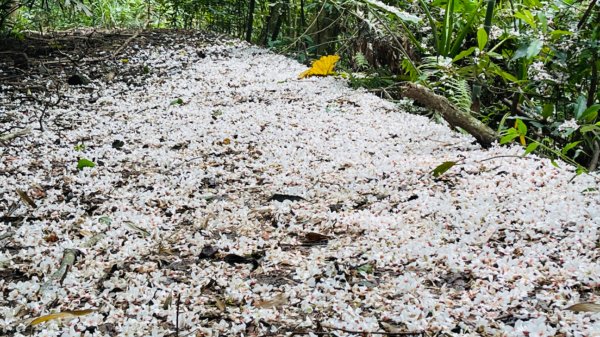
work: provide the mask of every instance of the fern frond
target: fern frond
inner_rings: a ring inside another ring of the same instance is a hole
[[[456,106],[462,110],[469,112],[471,108],[472,102],[472,98],[470,89],[467,81],[463,79],[451,77],[447,77],[445,83],[442,84],[452,93],[446,97]]]

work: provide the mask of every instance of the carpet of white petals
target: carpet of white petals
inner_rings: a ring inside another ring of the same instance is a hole
[[[564,165],[555,169],[547,159],[491,156],[519,155],[523,149],[502,147],[482,150],[472,139],[422,117],[403,113],[394,105],[363,91],[349,89],[343,80],[331,77],[296,79],[306,67],[286,57],[239,42],[203,42],[190,36],[186,41],[175,41],[138,49],[133,41],[124,68],[146,66],[150,73],[130,81],[94,81],[85,87],[64,86],[71,107],[48,108],[45,132],[35,131],[0,147],[0,210],[7,214],[10,205],[18,205],[0,224],[0,335],[29,336],[207,336],[362,335],[360,331],[386,333],[413,332],[417,336],[600,336],[600,314],[564,310],[579,302],[600,302],[600,200],[597,177],[582,174],[571,181],[573,170]],[[97,310],[81,317],[51,320],[30,327],[32,319],[52,313],[88,309]],[[443,161],[465,159],[438,179],[429,172]],[[32,110],[30,101],[19,106],[13,101],[6,113],[26,117]],[[60,263],[69,252],[75,252],[75,261],[60,281]],[[19,188],[32,197],[38,208],[28,207],[15,192]],[[78,158],[90,159],[98,166],[77,171]],[[0,92],[1,105],[9,99]],[[72,127],[58,128],[68,120]]]

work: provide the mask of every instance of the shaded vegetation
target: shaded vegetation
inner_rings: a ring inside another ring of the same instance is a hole
[[[600,13],[595,0],[581,2],[524,0],[510,1],[480,0],[418,0],[407,2],[367,0],[267,0],[229,1],[157,0],[150,1],[128,0],[79,1],[75,0],[0,0],[0,27],[3,33],[18,36],[29,30],[48,32],[78,27],[208,29],[233,36],[286,53],[307,64],[323,55],[338,54],[341,58],[339,69],[353,86],[369,88],[389,99],[403,99],[403,82],[414,82],[448,99],[457,110],[474,116],[499,133],[501,143],[518,141],[529,153],[535,151],[552,158],[560,158],[578,167],[580,172],[597,169],[600,155],[600,135],[598,74],[599,32]]]

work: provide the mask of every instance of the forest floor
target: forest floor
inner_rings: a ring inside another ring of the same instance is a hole
[[[51,39],[35,36],[3,46],[11,51],[0,55],[0,336],[378,336],[600,336],[598,305],[569,306],[584,302],[600,303],[600,199],[597,175],[575,175],[565,163],[556,168],[548,160],[533,156],[519,158],[522,148],[496,146],[484,151],[470,138],[420,116],[407,114],[391,103],[363,91],[349,89],[344,80],[331,77],[297,79],[306,67],[290,59],[232,39],[199,33],[141,32],[61,34]],[[444,161],[462,161],[439,178],[430,171]]]

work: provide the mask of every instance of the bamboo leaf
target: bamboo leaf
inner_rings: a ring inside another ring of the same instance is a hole
[[[446,161],[439,165],[431,171],[431,172],[435,178],[439,177],[449,170],[451,168],[457,164],[457,162],[453,161]]]
[[[130,221],[125,221],[124,224],[128,227],[134,231],[138,233],[143,237],[147,237],[151,235],[147,230],[141,227]]]

